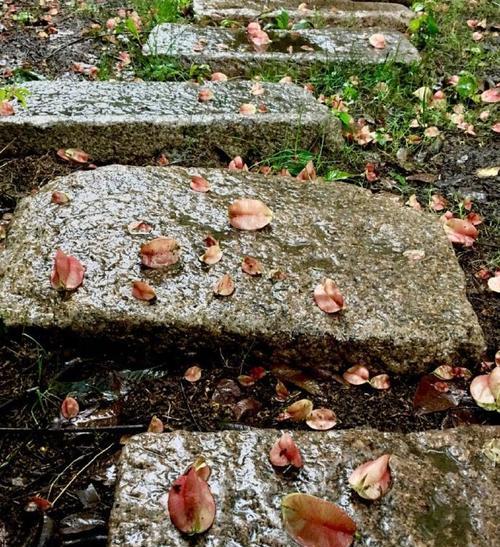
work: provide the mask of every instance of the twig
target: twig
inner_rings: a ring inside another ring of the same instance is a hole
[[[103,454],[115,445],[112,443],[102,450],[84,466],[80,469],[66,485],[51,503],[53,507],[57,501],[62,496],[73,482],[93,463]]]
[[[65,434],[88,433],[110,433],[131,430],[143,430],[147,429],[147,426],[142,424],[130,424],[128,425],[107,426],[99,427],[76,428],[58,429],[42,429],[32,428],[10,427],[0,427],[0,433],[24,433],[32,435],[35,434]]]
[[[181,379],[180,381],[180,385],[182,394],[187,406],[189,413],[194,424],[198,431],[202,431],[195,417],[194,416],[190,406],[189,401],[185,392],[184,387],[184,386]]]
[[[52,491],[52,489],[61,476],[75,463],[80,460],[85,458],[88,454],[82,454],[74,460],[67,465],[55,478],[50,484],[49,489],[47,495],[47,499],[49,499]]]

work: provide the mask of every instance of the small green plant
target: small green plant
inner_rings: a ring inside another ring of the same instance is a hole
[[[458,94],[461,98],[471,98],[476,95],[479,87],[477,80],[471,73],[466,71],[462,71],[459,75],[459,79],[456,86],[456,90]]]
[[[286,30],[289,28],[290,22],[290,17],[288,12],[284,10],[283,10],[276,16],[275,21],[275,27],[280,30]]]
[[[25,108],[27,99],[30,93],[26,88],[19,87],[13,86],[6,86],[4,87],[0,87],[0,102],[4,101],[8,101],[17,100],[22,107]]]

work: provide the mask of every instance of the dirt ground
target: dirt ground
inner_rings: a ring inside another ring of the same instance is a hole
[[[281,423],[275,419],[288,403],[306,396],[318,407],[333,408],[338,418],[337,428],[371,427],[384,431],[404,432],[454,426],[464,423],[499,423],[499,417],[479,409],[470,398],[467,381],[460,379],[450,383],[456,406],[444,411],[420,413],[413,403],[420,377],[392,378],[391,389],[379,392],[367,386],[354,387],[346,385],[339,376],[320,375],[312,378],[321,394],[310,394],[285,380],[291,394],[286,404],[277,400],[275,389],[277,377],[270,372],[250,388],[238,385],[237,377],[259,363],[243,363],[221,358],[221,362],[197,363],[203,370],[201,380],[193,384],[183,380],[183,371],[169,371],[160,363],[133,362],[127,355],[114,353],[86,358],[68,347],[43,348],[35,338],[0,332],[0,515],[0,546],[105,545],[109,512],[112,504],[115,463],[127,435],[145,430],[153,414],[162,420],[166,429],[212,430],[224,428],[270,427],[305,428],[305,424]],[[433,183],[411,181],[413,191],[424,200],[432,186],[450,199],[457,194],[470,196],[489,223],[474,248],[456,250],[467,279],[467,293],[483,327],[489,348],[484,359],[489,362],[500,347],[500,298],[492,294],[478,274],[499,252],[498,231],[491,228],[500,219],[500,177],[477,178],[476,169],[498,164],[498,151],[492,141],[482,148],[458,137],[445,141],[439,150],[427,149],[415,171],[439,175]],[[0,74],[15,67],[27,79],[84,77],[74,72],[74,63],[98,64],[104,44],[86,31],[94,24],[103,22],[89,10],[77,13],[58,2],[47,2],[34,19],[22,24],[3,18],[0,36]],[[0,216],[7,222],[19,199],[56,177],[76,169],[50,153],[41,157],[10,158],[6,152],[0,155]],[[70,424],[59,417],[60,402],[67,392],[77,396],[82,413]],[[50,511],[34,510],[30,501],[36,495],[54,502]],[[34,2],[4,0],[4,8],[15,4],[19,12],[32,7]],[[381,176],[401,168],[389,159],[382,168]],[[154,164],[158,158],[144,158],[144,164]],[[388,190],[382,185],[374,184],[373,190]],[[57,6],[57,14],[50,15],[51,6]],[[481,363],[471,372],[478,373]]]

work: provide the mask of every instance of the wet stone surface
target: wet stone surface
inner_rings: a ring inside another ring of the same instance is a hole
[[[0,313],[6,324],[16,328],[38,327],[53,335],[62,328],[95,341],[99,336],[157,352],[168,351],[176,359],[236,354],[267,364],[287,362],[340,369],[360,361],[401,373],[422,371],[439,364],[476,361],[485,343],[477,319],[465,295],[464,276],[439,222],[434,216],[401,206],[393,197],[341,183],[304,183],[294,179],[223,170],[127,167],[114,165],[59,178],[20,203],[6,240],[6,249],[0,256]],[[236,198],[259,198],[275,212],[272,223],[261,231],[245,232],[229,227],[227,208]],[[76,257],[86,266],[84,285],[67,298],[62,298],[48,283],[56,248]],[[142,243],[160,235],[176,239],[182,248],[181,261],[166,271],[141,269],[139,250]],[[313,289],[325,277],[333,278],[346,298],[347,308],[334,316],[323,313],[313,302]],[[219,239],[224,258],[210,269],[199,261],[207,233]],[[155,289],[159,301],[153,306],[131,297],[131,282],[143,279]],[[211,289],[224,273],[232,275],[237,289],[231,297],[217,298]],[[262,277],[251,277],[241,271],[242,258],[247,255],[260,259],[265,267]],[[191,176],[196,174],[207,178],[213,190],[205,195],[190,190]],[[144,220],[154,228],[149,234],[131,235],[126,226],[135,220]],[[65,207],[51,203],[51,193],[56,190],[67,193],[71,201]],[[422,260],[412,260],[407,250],[426,254]]]
[[[383,31],[387,46],[383,49],[374,49],[369,42],[370,36],[377,31],[373,29],[361,30],[334,28],[312,29],[292,31],[269,31],[271,43],[267,51],[257,53],[249,42],[244,30],[225,29],[174,24],[163,24],[153,29],[144,48],[145,54],[152,54],[173,56],[186,64],[207,64],[214,70],[218,70],[230,75],[239,75],[265,69],[266,66],[282,65],[307,70],[313,65],[352,62],[371,64],[385,62],[389,60],[402,63],[410,63],[419,60],[419,54],[403,34],[396,31]]]
[[[348,0],[315,0],[311,2],[304,3],[299,0],[268,0],[263,2],[256,0],[243,1],[233,0],[194,0],[193,7],[195,17],[202,22],[221,21],[225,19],[244,21],[254,20],[260,17],[264,20],[274,18],[283,11],[287,12],[291,20],[296,22],[305,20],[314,21],[319,19],[328,25],[372,26],[405,30],[414,13],[406,7],[395,3],[367,2],[355,2]]]
[[[293,436],[302,453],[304,467],[295,480],[276,474],[268,460],[268,451],[281,434],[276,430],[207,433],[177,432],[169,434],[143,434],[132,438],[123,450],[119,466],[115,502],[111,517],[109,542],[111,546],[180,546],[184,545],[227,546],[290,546],[292,542],[282,527],[280,505],[283,495],[297,491],[312,494],[339,504],[356,521],[359,535],[354,544],[368,546],[464,546],[491,547],[500,533],[497,515],[499,494],[498,470],[488,457],[487,443],[500,437],[500,429],[491,427],[471,427],[405,435],[367,430],[354,430],[339,432],[294,432]],[[170,485],[198,455],[203,455],[212,469],[209,484],[216,502],[217,512],[214,526],[204,535],[191,541],[183,538],[171,524],[166,507]],[[356,466],[385,453],[391,454],[392,487],[385,497],[374,503],[363,502],[348,487],[347,478]]]
[[[238,155],[247,157],[258,150],[261,156],[269,155],[295,144],[298,138],[300,148],[307,148],[324,139],[327,148],[334,148],[342,140],[339,125],[330,115],[327,107],[318,103],[312,95],[295,85],[262,83],[264,93],[257,96],[252,93],[252,81],[208,83],[201,86],[191,83],[121,83],[103,82],[45,81],[22,84],[30,91],[26,110],[17,104],[15,116],[0,117],[0,149],[7,147],[9,154],[43,153],[49,150],[64,148],[82,148],[91,155],[94,161],[120,160],[147,157],[163,152],[173,161],[195,162],[199,165],[213,165]],[[257,107],[256,115],[246,116],[239,114],[242,103],[251,103]],[[210,89],[214,95],[212,100],[201,103],[198,99],[200,89]]]

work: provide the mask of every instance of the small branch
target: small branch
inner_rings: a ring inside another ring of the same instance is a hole
[[[57,501],[63,495],[70,486],[87,468],[95,462],[98,458],[112,447],[115,445],[112,443],[102,450],[84,466],[80,469],[66,485],[51,503],[53,507]]]

